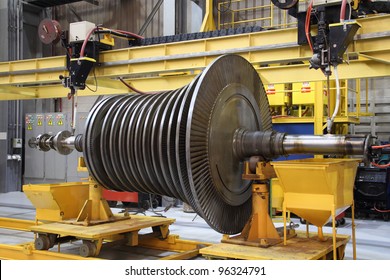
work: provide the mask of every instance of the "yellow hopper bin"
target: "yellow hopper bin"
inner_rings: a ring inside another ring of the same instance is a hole
[[[281,186],[284,192],[284,203],[285,209],[290,211],[314,225],[321,227],[329,221],[332,216],[334,217],[341,213],[353,204],[353,187],[357,169],[360,159],[321,159],[311,158],[309,159],[280,161],[270,163],[273,165]]]
[[[46,221],[59,221],[71,219],[77,217],[83,206],[83,205],[88,198],[89,190],[89,182],[80,182],[76,183],[47,184],[27,185],[23,185],[23,191],[36,208],[36,219]]]

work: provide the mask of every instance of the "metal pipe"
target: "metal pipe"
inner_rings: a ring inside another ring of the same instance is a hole
[[[19,9],[20,4],[19,1],[17,1],[16,6],[16,60],[19,60],[20,58],[20,52],[21,54],[20,47],[20,7]]]
[[[18,99],[16,102],[16,124],[15,128],[16,132],[15,134],[15,138],[19,138],[19,130],[21,125],[20,122],[20,102]]]
[[[145,22],[141,28],[138,33],[139,35],[143,35],[147,28],[149,26],[158,10],[159,10],[161,6],[164,1],[165,0],[159,0],[153,8],[151,12],[148,16]]]
[[[75,134],[77,118],[77,114],[78,100],[78,93],[77,89],[75,93],[72,97],[72,117],[71,130],[71,134],[73,135]]]
[[[15,3],[16,5],[16,60],[18,60],[22,59],[23,50],[22,47],[22,37],[24,36],[21,36],[23,27],[22,22],[21,16],[22,12],[22,5],[19,0]],[[14,101],[16,102],[15,107],[16,107],[15,114],[16,118],[15,133],[15,138],[20,138],[21,134],[19,130],[22,126],[20,123],[20,101]]]

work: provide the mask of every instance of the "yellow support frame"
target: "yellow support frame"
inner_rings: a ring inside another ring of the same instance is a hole
[[[205,15],[199,32],[212,31],[216,29],[214,18],[213,11],[214,0],[206,0],[205,8],[206,6]]]
[[[180,239],[178,235],[169,235],[166,239],[162,240],[154,237],[151,235],[145,234],[140,236],[138,247],[163,251],[172,253],[159,259],[164,260],[182,260],[194,258],[200,255],[199,250],[202,248],[213,245],[211,243]],[[12,260],[103,260],[102,258],[94,257],[90,257],[86,258],[72,253],[67,253],[51,250],[35,250],[33,241],[27,243],[14,245],[6,244],[0,244],[0,253],[1,259]],[[110,242],[108,242],[106,246],[110,246]]]
[[[97,258],[83,258],[83,257],[71,254],[66,254],[50,251],[44,251],[36,250],[33,243],[25,243],[27,244],[16,245],[0,244],[0,255],[2,259],[9,260],[97,260]]]
[[[103,52],[100,57],[102,65],[96,68],[96,74],[98,81],[98,89],[97,93],[86,90],[82,91],[79,95],[92,95],[129,93],[128,89],[121,86],[119,81],[114,80],[119,77],[123,77],[137,88],[146,91],[170,90],[187,84],[197,74],[218,56],[229,53],[240,54],[253,64],[265,84],[274,83],[284,83],[325,80],[325,76],[320,71],[310,70],[308,64],[286,65],[290,62],[299,61],[307,63],[312,54],[308,46],[300,46],[296,43],[297,37],[297,28],[292,28],[189,41],[157,45],[128,48]],[[68,94],[68,89],[63,88],[59,80],[58,75],[67,75],[65,56],[61,56],[0,63],[0,100],[7,100],[64,97]],[[344,63],[339,66],[339,73],[340,79],[366,78],[390,76],[390,15],[382,15],[357,20],[363,26],[348,50],[349,54],[358,57],[348,64]],[[91,86],[94,80],[91,76],[88,82]]]
[[[30,228],[33,226],[38,225],[43,223],[37,222],[39,221],[25,220],[17,219],[0,217],[0,228],[5,229],[15,230],[22,231],[30,231]]]
[[[312,238],[307,238],[305,232],[297,231],[297,237],[291,239],[287,247],[282,244],[280,244],[266,248],[246,246],[244,251],[241,245],[221,243],[206,247],[207,248],[200,249],[200,253],[207,259],[227,259],[250,260],[329,260],[334,258],[334,252],[331,238],[332,234],[324,234],[325,237],[329,237],[327,241],[321,242]],[[346,246],[350,239],[350,236],[338,234],[336,242],[336,253],[337,259],[343,259]]]

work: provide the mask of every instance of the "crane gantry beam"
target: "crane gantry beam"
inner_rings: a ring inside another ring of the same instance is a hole
[[[118,94],[131,91],[117,80],[122,77],[136,88],[146,91],[170,90],[187,84],[212,61],[218,56],[229,53],[240,54],[253,64],[265,84],[326,80],[321,71],[310,70],[307,63],[313,54],[308,46],[301,46],[297,44],[297,28],[286,28],[288,29],[272,30],[213,38],[137,47],[106,51],[100,54],[101,65],[95,68],[95,73],[91,72],[87,83],[93,90],[95,85],[94,74],[97,81],[97,92],[88,90],[80,91],[80,95]],[[0,63],[0,100],[8,100],[65,97],[69,91],[60,84],[59,75],[67,76],[66,61],[66,56],[53,57],[14,61]],[[346,63],[339,65],[339,75],[341,79],[369,78],[390,76],[390,15],[378,15],[370,17],[358,19],[361,27],[348,49]]]

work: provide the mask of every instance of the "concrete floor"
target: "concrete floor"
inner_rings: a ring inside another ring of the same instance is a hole
[[[390,260],[390,222],[386,222],[381,220],[362,220],[356,219],[357,258],[365,260]],[[211,229],[202,218],[193,213],[185,213],[182,208],[174,207],[165,212],[159,212],[170,218],[175,218],[176,222],[170,226],[170,233],[177,234],[183,239],[202,241],[214,243],[219,243],[221,239],[222,235]],[[35,210],[30,202],[22,192],[9,192],[11,193],[0,194],[0,217],[15,218],[33,220],[35,217]],[[110,259],[155,259],[166,255],[165,252],[133,248],[131,247],[121,246],[116,248],[103,249],[99,257]],[[32,233],[0,229],[0,244],[17,244],[32,241],[34,237]],[[338,228],[338,233],[341,234],[351,235],[351,220],[347,218],[346,224]],[[77,242],[61,246],[62,250],[71,253],[78,254],[78,245]],[[346,249],[345,259],[352,259],[352,245],[350,241]],[[300,224],[298,219],[291,220],[299,225],[298,230],[305,230],[305,226]],[[148,211],[144,214],[152,216],[158,214]],[[324,227],[324,232],[331,232],[331,227]],[[309,231],[316,232],[316,228],[311,226]],[[114,208],[113,213],[123,210],[118,208]],[[162,209],[156,209],[156,211],[162,211]],[[282,226],[282,224],[278,224],[275,226]]]

